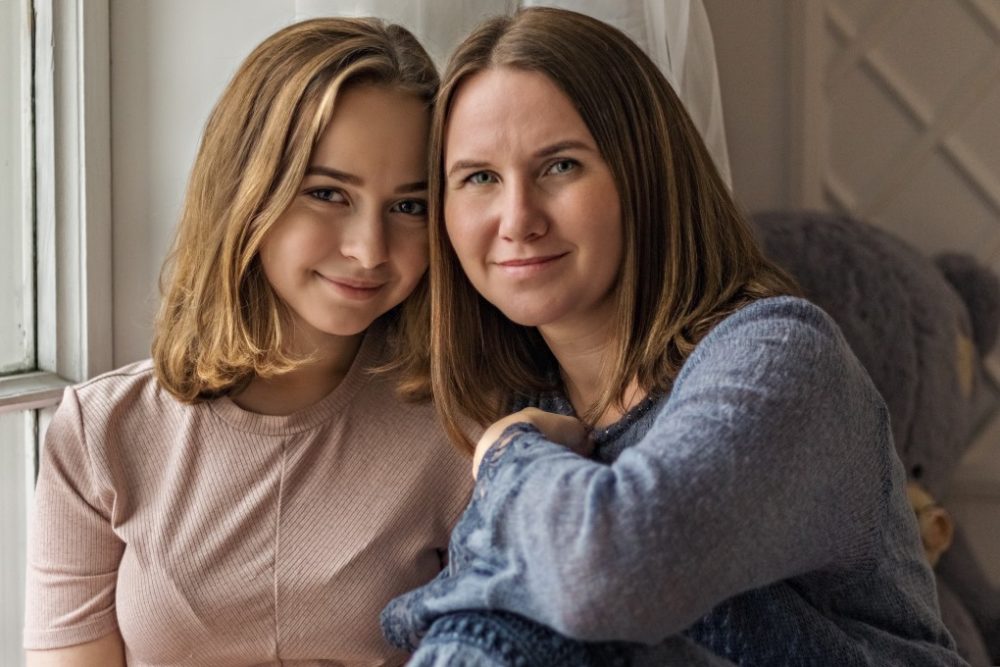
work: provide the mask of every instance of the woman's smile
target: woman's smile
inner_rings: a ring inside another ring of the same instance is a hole
[[[477,291],[508,318],[524,326],[592,331],[609,318],[623,255],[623,236],[619,197],[611,171],[597,147],[596,142],[569,98],[544,75],[505,67],[477,73],[462,84],[453,101],[446,141],[444,219],[450,241],[467,277]]]
[[[529,278],[540,274],[558,266],[559,261],[567,256],[570,252],[564,252],[547,255],[541,255],[519,258],[513,258],[495,262],[498,268],[507,276],[513,278]]]

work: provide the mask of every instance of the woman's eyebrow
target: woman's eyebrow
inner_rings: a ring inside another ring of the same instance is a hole
[[[489,163],[480,161],[470,160],[457,160],[450,168],[447,173],[449,177],[458,171],[469,169],[481,169],[489,167]]]
[[[547,157],[568,150],[586,150],[590,151],[594,150],[592,146],[580,140],[563,140],[545,147],[534,153],[535,157]]]
[[[578,150],[595,151],[594,147],[580,140],[564,140],[549,145],[537,151],[533,155],[537,158],[543,158],[569,150]],[[458,171],[469,169],[482,169],[490,166],[488,162],[472,160],[458,160],[448,169],[447,174],[449,177]]]

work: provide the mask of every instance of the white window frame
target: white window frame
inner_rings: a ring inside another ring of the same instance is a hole
[[[34,36],[30,57],[24,58],[25,94],[33,92],[34,103],[21,106],[34,128],[23,149],[24,223],[34,223],[35,331],[35,371],[0,377],[0,413],[26,412],[25,440],[0,443],[4,461],[23,461],[23,466],[7,465],[0,468],[0,485],[20,495],[14,505],[1,510],[6,533],[2,548],[19,550],[5,555],[4,562],[23,563],[30,526],[27,510],[31,505],[41,437],[64,388],[112,368],[111,177],[110,114],[110,0],[23,0],[28,3],[29,31]],[[20,596],[0,602],[0,619],[7,637],[23,622]],[[20,566],[16,572],[0,572],[0,589],[24,591],[24,572]],[[3,646],[0,663],[20,653],[15,647]]]
[[[112,368],[112,333],[110,85],[110,25],[109,0],[34,0],[34,169],[26,169],[27,182],[34,185],[35,201],[37,370],[0,378],[0,412],[32,410],[57,404],[65,385],[84,380]]]

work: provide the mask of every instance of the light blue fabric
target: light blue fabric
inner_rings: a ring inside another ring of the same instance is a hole
[[[483,664],[512,664],[480,641],[490,633],[516,644],[516,636],[538,632],[589,642],[623,642],[608,650],[626,664],[644,664],[655,653],[659,664],[669,664],[673,647],[689,650],[693,644],[734,663],[749,665],[963,665],[935,607],[933,576],[922,555],[915,520],[905,496],[903,470],[894,453],[885,405],[828,315],[804,300],[782,297],[755,302],[722,321],[698,345],[681,370],[668,397],[653,397],[599,435],[596,460],[588,460],[546,440],[526,423],[511,427],[485,457],[471,503],[452,534],[449,566],[434,582],[394,600],[383,613],[383,630],[392,644],[413,650],[426,635],[428,644],[413,656],[417,665],[461,664],[462,654],[479,650]],[[566,412],[569,403],[551,395],[538,401],[540,407]],[[510,619],[504,612],[529,619],[513,631],[490,618]],[[451,622],[471,614],[475,621],[458,633]]]

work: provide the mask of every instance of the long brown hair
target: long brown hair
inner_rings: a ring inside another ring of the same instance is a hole
[[[244,61],[210,115],[192,171],[175,241],[160,278],[163,297],[155,328],[153,359],[159,382],[180,400],[191,402],[237,391],[255,376],[270,376],[291,370],[310,360],[292,356],[286,348],[289,312],[267,282],[257,255],[263,237],[292,201],[304,175],[312,151],[332,115],[336,97],[346,86],[373,84],[402,89],[431,104],[439,81],[432,61],[414,37],[403,28],[373,19],[326,18],[306,21],[286,27],[265,40]],[[426,278],[407,301],[390,315],[397,329],[395,339],[405,341],[410,326],[427,318]],[[426,369],[426,347],[423,353],[397,359],[397,367]]]
[[[536,329],[515,324],[477,293],[465,277],[444,226],[444,145],[450,109],[457,92],[472,74],[502,66],[541,73],[553,81],[572,102],[591,133],[614,178],[620,200],[624,240],[624,259],[620,268],[614,341],[601,396],[583,417],[593,421],[613,405],[622,407],[626,390],[634,380],[644,392],[667,392],[678,370],[699,340],[722,318],[754,299],[798,291],[788,276],[764,258],[680,100],[654,63],[623,33],[583,14],[551,8],[532,8],[484,22],[455,50],[444,75],[432,122],[430,186],[431,360],[433,394],[449,435],[459,446],[471,447],[459,424],[463,414],[484,425],[503,415],[515,394],[552,388],[557,363]]]

